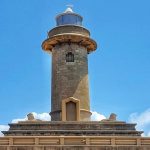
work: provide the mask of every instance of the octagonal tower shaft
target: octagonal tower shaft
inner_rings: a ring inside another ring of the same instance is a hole
[[[51,111],[50,115],[52,121],[86,121],[90,120],[91,113],[90,110],[89,89],[88,80],[88,54],[96,49],[96,42],[90,38],[90,34],[88,30],[82,27],[82,17],[74,12],[70,8],[65,11],[66,12],[61,14],[56,17],[57,26],[48,32],[49,38],[44,41],[42,45],[43,49],[52,53],[52,82]]]

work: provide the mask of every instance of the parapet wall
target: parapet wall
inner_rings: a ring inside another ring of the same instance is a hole
[[[101,136],[97,137],[93,136],[11,136],[7,137],[1,137],[0,140],[0,150],[150,150],[150,138],[142,137],[127,137],[111,136],[105,137],[107,136]]]

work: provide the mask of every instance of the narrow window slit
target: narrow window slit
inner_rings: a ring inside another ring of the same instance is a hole
[[[66,55],[66,62],[74,62],[74,54],[72,52],[68,52]]]

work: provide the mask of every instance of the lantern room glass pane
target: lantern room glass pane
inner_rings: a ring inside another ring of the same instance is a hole
[[[79,16],[75,14],[63,14],[59,16],[58,16],[56,20],[57,24],[57,26],[64,25],[68,25],[66,24],[70,25],[68,24],[73,25],[77,25],[81,26],[82,24],[82,17]]]

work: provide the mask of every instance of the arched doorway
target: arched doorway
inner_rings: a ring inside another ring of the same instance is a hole
[[[74,97],[70,97],[66,99],[63,99],[62,102],[62,121],[80,121],[80,100],[74,98]]]
[[[75,103],[71,101],[70,101],[66,103],[66,121],[76,121],[77,119],[77,114],[76,111],[77,113],[76,108],[76,103]]]

